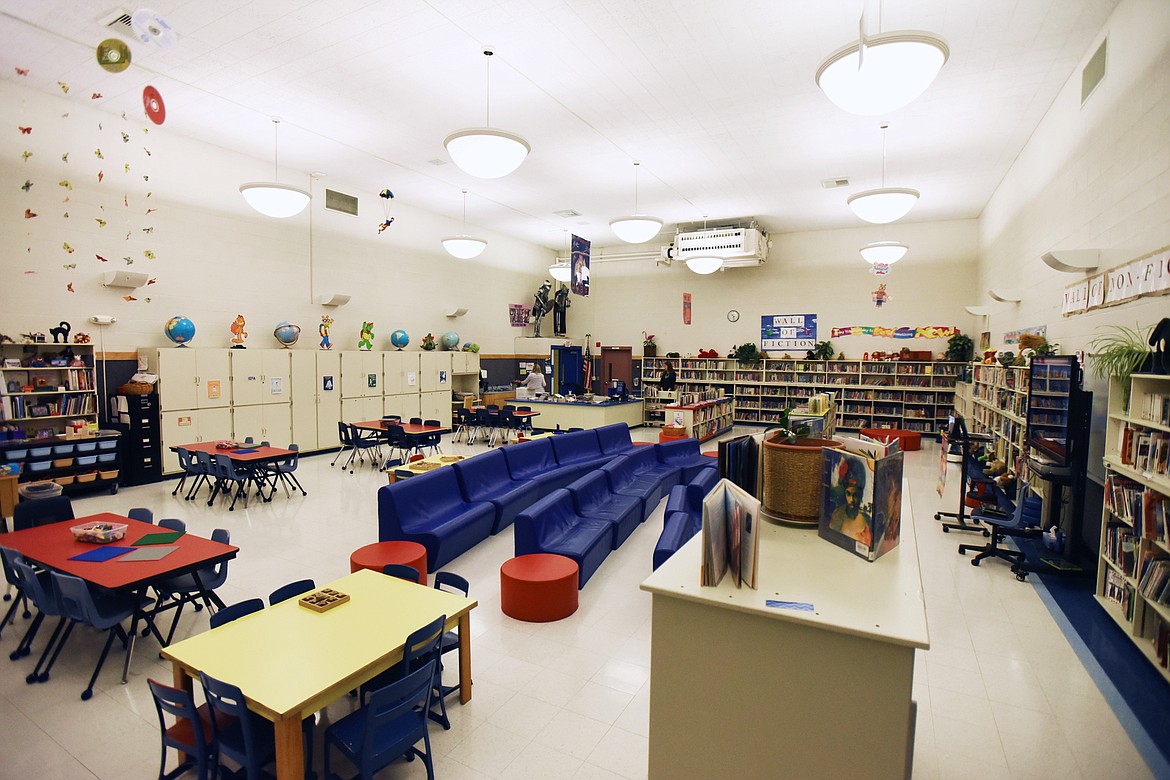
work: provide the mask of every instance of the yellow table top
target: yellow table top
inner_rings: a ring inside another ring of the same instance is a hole
[[[478,605],[474,600],[363,569],[324,586],[350,595],[350,601],[320,614],[302,606],[294,598],[164,648],[162,656],[180,664],[194,677],[201,671],[241,688],[253,710],[273,720],[297,711],[304,715],[315,712],[400,660],[406,635],[442,614],[447,614],[446,630],[455,629],[459,617]]]
[[[464,459],[464,456],[448,455],[433,455],[419,460],[393,467],[391,470],[399,479],[425,473],[433,470],[438,466],[446,466]],[[419,464],[434,464],[423,466]]]

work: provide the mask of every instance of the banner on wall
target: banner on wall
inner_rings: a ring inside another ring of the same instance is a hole
[[[1087,312],[1093,309],[1121,304],[1143,297],[1167,294],[1170,290],[1170,247],[1165,247],[1140,258],[1122,264],[1103,273],[1097,274],[1069,285],[1065,288],[1062,306],[1062,315],[1066,317]]]
[[[590,283],[590,255],[591,241],[572,234],[571,241],[571,293],[588,298]]]
[[[1006,332],[1003,339],[1005,344],[1014,344],[1019,343],[1020,336],[1026,334],[1035,335],[1046,339],[1047,325],[1039,325]]]
[[[684,292],[682,295],[682,311],[683,323],[686,325],[690,325],[692,321],[692,294],[688,292]]]
[[[877,326],[848,326],[831,329],[831,338],[839,338],[849,336],[869,336],[899,339],[926,338],[949,338],[959,333],[959,329],[953,326],[925,326],[919,327],[905,326],[896,328]]]
[[[817,314],[790,314],[788,315],[766,315],[761,318],[761,351],[808,350],[815,348],[817,337]]]
[[[524,304],[509,304],[509,318],[511,326],[517,328],[523,328],[528,325],[532,307]]]

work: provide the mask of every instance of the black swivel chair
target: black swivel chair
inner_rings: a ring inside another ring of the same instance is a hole
[[[1019,581],[1024,581],[1028,573],[1023,567],[1026,557],[1024,552],[1001,547],[1001,543],[1008,537],[1034,538],[1041,535],[1042,500],[1033,494],[1026,482],[1020,488],[1014,510],[1011,515],[990,514],[987,509],[974,510],[972,517],[983,524],[990,532],[990,540],[986,545],[962,544],[958,545],[958,551],[962,556],[968,551],[978,551],[970,563],[977,567],[983,559],[990,557],[1003,559],[1011,564],[1011,569]]]

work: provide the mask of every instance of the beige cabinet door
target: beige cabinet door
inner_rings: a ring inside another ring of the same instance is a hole
[[[195,349],[196,360],[195,372],[196,376],[196,408],[204,409],[213,408],[227,408],[231,401],[229,349]]]
[[[419,393],[407,393],[403,394],[384,396],[383,415],[397,415],[406,421],[413,417],[421,417],[420,397]]]
[[[341,362],[340,353],[329,351],[317,351],[316,356],[316,382],[314,388],[316,401],[317,445],[318,449],[327,449],[339,446],[340,442],[337,424],[342,419],[341,406]]]
[[[451,389],[451,359],[452,353],[432,351],[420,353],[420,383],[419,390],[424,393]]]

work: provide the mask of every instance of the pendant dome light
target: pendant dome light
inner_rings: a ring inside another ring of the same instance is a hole
[[[833,52],[818,68],[815,79],[817,84],[833,103],[847,112],[859,115],[875,115],[888,113],[909,104],[929,87],[949,57],[949,48],[944,40],[932,33],[916,31],[881,32],[881,6],[879,2],[878,32],[871,36],[865,35],[865,14],[861,14],[861,39]]]
[[[278,218],[287,218],[300,213],[310,201],[311,197],[308,191],[294,186],[282,184],[277,181],[278,165],[278,130],[281,119],[273,116],[274,134],[274,180],[270,182],[248,182],[240,185],[239,190],[249,205],[263,215]]]
[[[724,266],[724,258],[716,256],[699,254],[685,259],[685,262],[689,270],[701,275],[707,275],[719,270]],[[703,216],[704,221],[703,230],[706,231],[707,227],[707,215]]]
[[[908,246],[896,241],[882,241],[871,243],[859,250],[864,260],[872,264],[882,263],[890,266],[903,258],[908,251]]]
[[[556,259],[553,264],[549,266],[548,273],[554,281],[561,283],[566,283],[571,281],[571,267],[569,259],[571,254],[568,231],[564,230],[565,242],[565,260]]]
[[[856,215],[865,221],[876,224],[885,224],[896,221],[906,215],[913,208],[920,196],[919,190],[905,188],[885,188],[886,164],[886,133],[888,125],[884,124],[879,127],[882,131],[882,188],[863,191],[850,196],[847,202]]]
[[[634,211],[632,215],[618,217],[610,221],[610,226],[614,233],[623,241],[636,244],[648,241],[660,232],[663,222],[660,218],[640,214],[638,208],[638,174],[640,161],[635,160],[633,164],[635,173]]]
[[[531,149],[530,145],[519,135],[490,127],[490,59],[494,54],[492,47],[485,47],[483,53],[487,59],[487,93],[485,119],[485,126],[459,130],[448,135],[444,141],[444,145],[456,165],[465,172],[478,178],[491,179],[503,177],[514,171],[526,158]]]
[[[442,245],[449,254],[459,259],[472,259],[480,255],[485,249],[488,243],[484,240],[462,233],[458,235],[442,238]],[[467,189],[463,189],[463,230],[466,231],[466,217]]]

